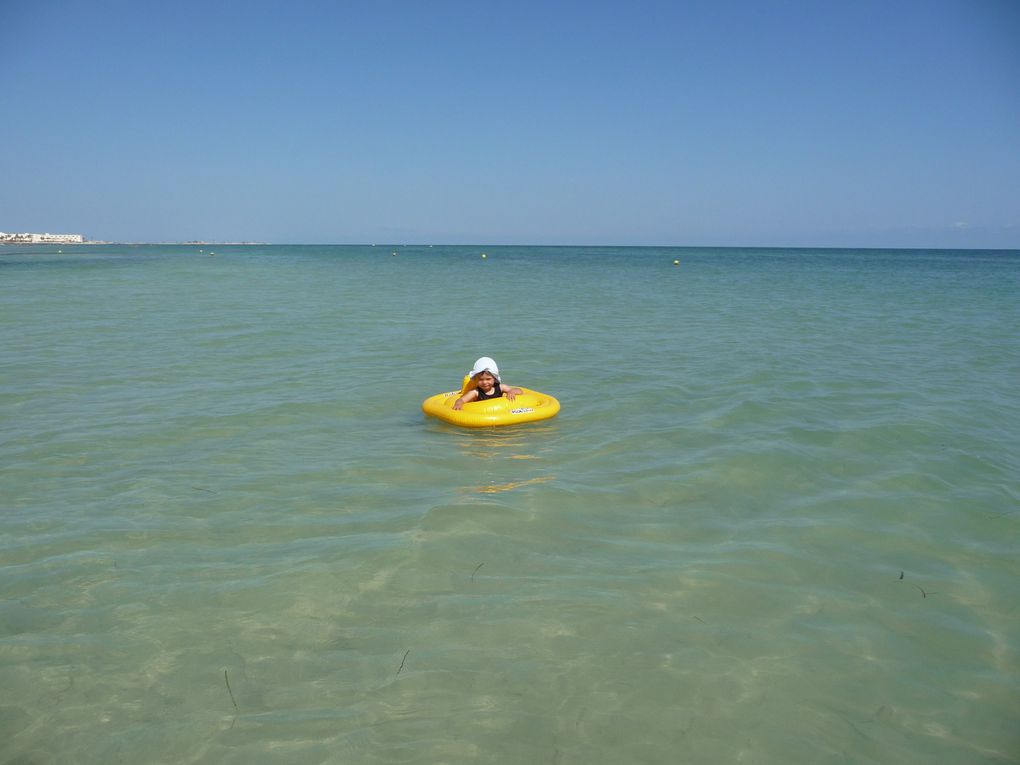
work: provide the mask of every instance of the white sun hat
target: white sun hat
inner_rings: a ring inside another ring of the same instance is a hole
[[[477,359],[469,375],[472,378],[483,371],[487,371],[493,375],[498,380],[500,379],[498,367],[493,359],[488,357],[482,357]]]

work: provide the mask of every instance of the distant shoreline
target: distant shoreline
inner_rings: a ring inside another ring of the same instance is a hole
[[[5,247],[18,248],[36,248],[106,246],[139,247],[213,247],[236,246],[281,247],[372,247],[405,249],[442,247],[461,248],[485,248],[610,249],[710,250],[810,251],[876,251],[927,252],[997,252],[1020,253],[1020,247],[963,247],[887,246],[789,245],[692,245],[564,244],[549,245],[532,244],[376,244],[351,242],[343,243],[303,243],[244,241],[161,241],[154,242],[90,240],[82,242],[18,242],[0,241],[0,250]]]
[[[179,242],[175,241],[157,242],[123,241],[90,240],[81,242],[0,242],[0,246],[16,246],[20,247],[31,246],[43,246],[47,247],[58,246],[116,245],[121,246],[260,246],[272,246],[271,243],[252,241],[225,242],[213,241],[189,241]]]

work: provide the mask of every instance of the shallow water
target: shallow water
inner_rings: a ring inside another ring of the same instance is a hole
[[[1020,521],[1020,252],[502,248],[388,247],[212,247],[92,247],[0,249],[0,465],[0,762],[232,763],[1020,762],[1020,690],[1017,540]],[[555,420],[514,428],[466,432],[422,416],[422,399],[455,386],[480,354],[496,357],[506,381],[554,394],[564,407]]]

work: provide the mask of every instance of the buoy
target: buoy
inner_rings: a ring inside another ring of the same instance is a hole
[[[673,262],[673,265],[676,266],[680,265],[680,261],[677,259],[676,258]]]
[[[396,256],[398,254],[395,252],[396,251],[392,252],[392,256]]]
[[[487,257],[488,256],[484,253],[482,253],[481,256],[482,259],[486,259]]]

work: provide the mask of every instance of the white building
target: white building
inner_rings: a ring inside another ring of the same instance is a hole
[[[22,233],[8,233],[0,232],[0,243],[48,243],[77,244],[84,243],[84,236],[80,234]]]

